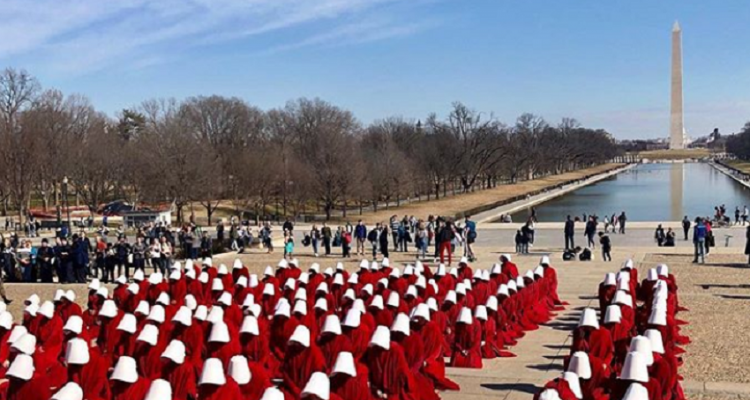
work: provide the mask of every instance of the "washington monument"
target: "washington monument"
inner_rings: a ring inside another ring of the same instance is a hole
[[[683,107],[683,79],[682,58],[681,27],[676,20],[672,30],[672,50],[671,81],[671,112],[670,135],[670,149],[685,149],[685,137]]]

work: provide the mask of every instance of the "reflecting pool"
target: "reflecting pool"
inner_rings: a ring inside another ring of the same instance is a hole
[[[714,216],[714,207],[724,204],[729,215],[734,216],[734,209],[738,206],[741,210],[746,205],[750,207],[750,190],[705,163],[677,163],[673,164],[642,164],[609,178],[536,206],[537,219],[541,222],[557,222],[564,221],[567,215],[576,216],[597,214],[601,218],[625,211],[629,221],[680,221],[686,214],[692,219],[699,215]],[[512,215],[514,222],[521,222],[527,219],[531,211],[525,210]]]

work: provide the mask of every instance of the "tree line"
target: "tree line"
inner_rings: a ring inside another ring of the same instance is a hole
[[[180,221],[188,205],[201,204],[206,210],[210,221],[220,201],[229,202],[242,216],[321,214],[328,218],[366,209],[377,210],[407,201],[428,200],[597,165],[609,161],[619,153],[614,139],[605,131],[582,127],[576,120],[567,118],[552,125],[539,116],[525,113],[508,126],[490,114],[480,113],[457,101],[446,118],[431,114],[422,121],[391,117],[368,124],[360,123],[350,111],[316,98],[291,100],[283,107],[264,111],[236,97],[198,96],[182,100],[153,98],[111,117],[97,110],[87,98],[41,87],[34,77],[22,70],[5,69],[0,76],[0,195],[6,212],[9,207],[26,216],[33,199],[46,209],[56,206],[64,179],[74,195],[93,212],[110,200],[123,199],[136,204],[169,203],[175,206]]]
[[[750,122],[747,122],[740,132],[726,137],[726,144],[725,146],[726,152],[742,160],[750,160]]]

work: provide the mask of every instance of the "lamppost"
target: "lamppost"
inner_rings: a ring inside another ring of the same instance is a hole
[[[62,193],[65,204],[66,209],[67,219],[68,232],[70,232],[71,226],[70,211],[69,207],[68,194],[68,180],[67,176],[64,176],[62,183]]]

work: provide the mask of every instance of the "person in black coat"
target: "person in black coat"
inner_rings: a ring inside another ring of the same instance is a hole
[[[89,253],[85,241],[77,235],[73,235],[72,254],[73,275],[72,276],[73,280],[78,283],[85,283],[86,281],[89,258]]]
[[[383,257],[387,258],[389,255],[388,246],[389,232],[390,234],[389,229],[387,224],[383,224],[382,226],[382,230],[379,237],[379,243],[381,252],[383,256]]]
[[[750,265],[750,227],[749,225],[746,231],[746,243],[745,250],[744,254],[749,256],[748,262]]]
[[[571,250],[575,248],[574,236],[575,230],[575,223],[572,219],[570,215],[568,215],[566,220],[564,229],[565,239],[565,250]]]
[[[54,251],[48,244],[48,238],[43,238],[37,253],[37,263],[39,267],[41,282],[44,283],[53,283],[53,260],[55,256]]]

